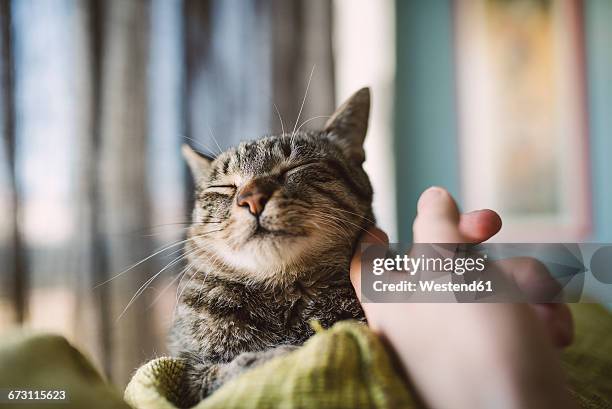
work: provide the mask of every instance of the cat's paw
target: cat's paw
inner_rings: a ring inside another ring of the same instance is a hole
[[[263,351],[251,352],[245,352],[240,354],[229,363],[219,366],[218,371],[216,375],[217,387],[226,382],[238,376],[248,370],[269,361],[274,358],[284,355],[298,348],[297,346],[291,345],[282,345],[277,347]]]
[[[217,387],[217,378],[219,369],[218,365],[202,360],[197,354],[187,353],[183,353],[184,362],[184,366],[181,392],[179,394],[179,398],[174,403],[180,407],[189,407],[193,406],[203,399],[211,394]]]

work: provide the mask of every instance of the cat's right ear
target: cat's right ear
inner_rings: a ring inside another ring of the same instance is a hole
[[[346,156],[359,164],[363,163],[365,159],[365,153],[363,147],[363,143],[367,132],[370,107],[370,91],[367,87],[361,89],[355,93],[343,104],[338,108],[325,124],[324,129],[330,139],[334,140],[340,147]]]
[[[188,145],[183,143],[181,150],[184,157],[191,171],[193,177],[196,182],[208,173],[211,163],[213,159],[202,154],[197,152]]]

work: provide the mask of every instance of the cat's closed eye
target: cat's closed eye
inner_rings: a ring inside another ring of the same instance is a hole
[[[219,184],[217,185],[210,185],[204,189],[205,194],[206,193],[216,193],[226,195],[233,195],[236,191],[237,187],[235,185],[231,184]]]
[[[281,176],[285,177],[285,178],[290,175],[303,170],[310,167],[321,165],[321,162],[317,161],[308,161],[310,162],[306,162],[294,165],[284,169],[281,173]]]

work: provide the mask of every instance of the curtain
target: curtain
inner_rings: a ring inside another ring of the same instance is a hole
[[[0,126],[3,142],[0,149],[0,332],[16,324],[60,332],[86,351],[115,384],[124,385],[135,368],[150,357],[165,354],[165,336],[172,319],[182,267],[178,242],[183,239],[190,214],[190,180],[179,153],[181,143],[189,143],[199,150],[214,154],[240,141],[304,124],[304,128],[320,126],[334,106],[331,3],[326,1],[236,0],[44,0],[0,0]]]

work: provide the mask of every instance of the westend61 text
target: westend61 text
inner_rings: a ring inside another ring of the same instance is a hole
[[[454,283],[450,282],[444,283],[437,283],[432,280],[427,281],[419,281],[418,283],[406,281],[402,281],[398,283],[385,283],[381,281],[375,281],[373,284],[374,291],[379,292],[415,292],[419,291],[424,292],[492,292],[493,289],[491,281],[474,281],[470,283]]]

